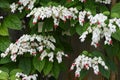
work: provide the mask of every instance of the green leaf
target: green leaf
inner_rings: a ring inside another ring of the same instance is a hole
[[[45,75],[48,75],[52,69],[53,65],[53,63],[48,61],[47,60],[44,68],[43,71]]]
[[[120,16],[120,3],[117,3],[117,4],[113,6],[111,11],[112,15],[114,13],[116,13],[119,18]]]
[[[4,37],[0,36],[0,51],[3,51],[4,52],[9,45],[10,43],[10,41],[8,37]]]
[[[0,71],[1,70],[5,72],[9,73],[9,69],[6,67],[0,67]]]
[[[114,61],[114,60],[107,57],[106,60],[106,64],[110,70],[110,71],[117,72],[118,70],[117,71],[117,66]]]
[[[11,59],[8,57],[4,57],[6,58],[1,58],[0,60],[0,64],[5,64],[11,62]]]
[[[81,26],[78,26],[74,29],[76,29],[77,34],[81,35],[83,32]]]
[[[117,30],[116,32],[112,34],[112,37],[117,40],[120,41],[120,30]]]
[[[109,80],[110,75],[110,71],[109,70],[105,70],[102,66],[99,66],[99,71],[100,69],[101,74]]]
[[[10,76],[10,80],[22,80],[18,78],[14,75],[11,75],[13,76]]]
[[[81,70],[80,75],[80,76],[79,80],[83,80],[85,77],[86,75],[87,77],[88,71],[89,70],[83,70],[85,69]]]
[[[76,27],[76,31],[80,36],[85,30],[86,32],[87,27],[88,29],[89,23],[87,23],[82,26],[79,25],[79,23]]]
[[[23,27],[21,27],[22,25],[21,21],[17,15],[13,14],[14,15],[9,15],[4,19],[3,23],[3,27],[5,27],[13,29],[19,30]]]
[[[28,75],[30,73],[31,69],[31,58],[24,57],[26,58],[21,58],[19,63],[19,67],[23,72],[24,73]]]
[[[5,0],[0,0],[0,8],[9,8],[10,4]]]
[[[113,41],[113,45],[112,46],[110,45],[106,45],[105,48],[106,51],[108,56],[111,57],[115,56],[119,54],[120,54],[120,48],[119,50],[120,46],[120,45],[118,41]]]
[[[1,67],[4,67],[8,68],[9,72],[10,71],[14,69],[18,68],[18,63],[12,62],[5,64]]]
[[[103,57],[103,54],[101,52],[97,51],[93,51],[92,54],[94,56],[99,57]]]
[[[45,59],[41,61],[41,60],[38,59],[38,57],[35,57],[33,60],[33,64],[34,68],[40,72],[42,71],[45,65]]]
[[[22,72],[22,70],[20,69],[14,69],[10,72],[10,76],[16,75],[17,72]]]
[[[70,27],[70,34],[73,35],[76,33],[76,29],[74,27]]]
[[[70,27],[70,22],[69,21],[63,22],[65,21],[60,21],[60,22],[59,26],[64,30],[68,30]]]
[[[103,4],[96,4],[99,5],[98,8],[100,11],[98,11],[102,13],[107,12],[107,15],[109,11],[107,7]]]
[[[18,78],[16,76],[17,71],[18,72],[22,72],[22,70],[20,69],[13,69],[10,73],[10,80],[17,80],[15,79],[22,80]]]
[[[109,16],[110,14],[110,12],[108,11],[104,11],[103,14]]]
[[[79,2],[77,1],[72,1],[70,2],[65,4],[66,7],[70,7],[77,6],[75,5]]]
[[[84,51],[82,52],[84,55],[88,55],[89,54],[88,51]]]
[[[0,74],[0,80],[8,80],[9,76],[7,72],[3,72],[3,70]]]
[[[57,79],[59,75],[60,71],[60,68],[58,63],[56,61],[53,66],[52,72],[54,77]]]
[[[94,14],[96,13],[96,6],[94,0],[87,0],[86,3],[84,3],[85,10],[93,12],[91,13]]]
[[[53,24],[53,20],[54,19],[51,18],[47,19],[44,21],[42,30],[43,32],[48,31],[52,31],[53,30],[54,22]]]
[[[120,17],[118,13],[111,13],[111,17],[114,18],[119,18]]]
[[[29,24],[30,28],[36,27],[35,26],[35,24],[33,24],[33,17],[32,17],[29,22]]]
[[[0,29],[0,35],[3,36],[8,36],[8,31],[7,27],[3,27],[1,24]]]
[[[40,5],[44,6],[48,5],[46,4],[48,3],[52,0],[39,0],[40,4]]]

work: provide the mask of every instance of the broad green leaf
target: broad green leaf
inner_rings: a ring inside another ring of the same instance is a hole
[[[80,76],[79,80],[83,80],[85,77],[86,75],[87,77],[88,71],[89,70],[83,70],[85,69],[81,70],[80,75]]]
[[[45,75],[48,75],[52,69],[53,65],[53,63],[49,61],[46,61],[45,67],[44,67],[43,71]]]
[[[0,74],[0,80],[8,80],[9,76],[7,72],[3,72],[3,70]]]
[[[112,37],[117,40],[120,41],[120,30],[117,30],[116,32],[112,34]]]
[[[11,75],[13,76],[10,76],[10,80],[22,80],[18,78],[14,75]]]
[[[17,80],[15,79],[22,80],[18,78],[16,76],[17,71],[18,72],[22,72],[22,70],[20,69],[13,69],[10,73],[10,80]]]
[[[119,18],[120,16],[120,2],[118,3],[112,7],[111,14],[114,13],[115,15],[115,12],[118,16]]]
[[[52,31],[53,30],[54,22],[53,24],[53,19],[51,18],[49,19],[47,19],[44,21],[42,30],[43,32],[48,31]]]
[[[118,13],[111,13],[111,17],[114,18],[119,18],[120,16]]]
[[[22,72],[22,70],[20,69],[14,69],[10,72],[10,76],[16,75],[17,72]]]
[[[0,64],[5,64],[11,62],[11,59],[8,57],[4,57],[6,58],[1,58],[0,60]]]
[[[103,57],[103,54],[101,52],[97,51],[93,51],[92,54],[94,56],[99,57]]]
[[[117,72],[117,66],[114,62],[114,60],[107,57],[106,58],[106,64],[110,70],[110,71]]]
[[[5,72],[9,73],[9,69],[6,67],[0,67],[0,71],[1,70]]]
[[[7,69],[10,71],[14,69],[18,68],[18,63],[12,62],[5,64],[1,67],[9,68]]]
[[[70,27],[70,22],[69,21],[65,21],[64,23],[64,21],[60,21],[60,22],[59,26],[64,30],[68,30]]]
[[[113,41],[113,45],[106,45],[105,48],[106,52],[109,57],[113,57],[119,54],[120,54],[120,45],[118,41]]]
[[[103,4],[99,4],[97,5],[98,9],[96,10],[100,9],[99,10],[100,13],[107,12],[107,15],[109,11],[107,7]]]
[[[94,0],[87,0],[86,3],[84,3],[85,10],[91,11],[93,15],[94,14],[96,13],[96,6]]]
[[[33,24],[33,18],[31,18],[29,22],[29,24],[30,28],[35,27],[35,24]]]
[[[9,8],[10,4],[5,0],[0,0],[0,8]]]
[[[46,4],[52,0],[39,0],[40,4],[40,5],[44,6],[48,5]]]
[[[76,33],[76,29],[74,27],[70,27],[70,34],[73,35]]]
[[[6,17],[5,18],[3,22],[3,27],[5,27],[13,29],[20,30],[22,27],[22,23],[18,16],[14,14],[13,15],[9,15]]]
[[[54,77],[57,79],[59,75],[60,71],[60,68],[58,63],[56,61],[53,66],[52,72]]]
[[[0,51],[3,51],[4,52],[9,45],[10,43],[10,41],[8,37],[4,37],[0,36]]]
[[[45,59],[41,61],[41,60],[38,59],[38,57],[35,57],[33,60],[33,64],[34,68],[40,72],[42,71],[45,65]]]
[[[85,23],[84,25],[83,23],[83,27],[82,25],[81,27],[79,23],[76,27],[76,32],[80,35],[85,31],[86,31],[89,26],[89,23]]]
[[[99,66],[100,73],[105,77],[108,79],[109,79],[110,75],[110,71],[109,70],[105,70],[102,66]]]
[[[78,26],[74,29],[76,29],[77,34],[81,35],[83,32],[82,28],[80,27],[82,26]]]
[[[79,1],[74,1],[72,2],[73,1],[70,2],[65,4],[66,7],[72,7],[76,5]]]
[[[21,58],[19,62],[19,67],[23,72],[24,73],[28,75],[30,73],[31,69],[31,58],[24,57],[26,58]]]
[[[0,29],[0,35],[3,36],[8,36],[8,31],[7,27],[3,27],[1,24]]]

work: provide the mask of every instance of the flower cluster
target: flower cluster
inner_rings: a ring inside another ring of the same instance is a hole
[[[2,56],[3,58],[10,54],[11,55],[11,59],[12,61],[16,61],[16,59],[18,55],[22,55],[25,54],[30,53],[30,55],[36,56],[36,54],[40,54],[40,59],[42,60],[46,57],[50,58],[49,59],[49,61],[53,62],[53,60],[55,56],[58,61],[58,63],[61,63],[62,61],[62,56],[66,56],[67,57],[66,53],[65,55],[63,51],[56,51],[55,52],[56,48],[54,44],[56,42],[54,38],[52,36],[48,36],[34,35],[30,36],[32,35],[24,35],[18,39],[14,44],[12,42],[10,45],[6,50],[5,52],[1,54],[1,58]]]
[[[111,2],[111,0],[95,0],[95,2],[98,2],[106,4],[110,4]],[[81,2],[86,2],[88,0],[78,0]],[[73,1],[75,0],[71,0]]]
[[[105,37],[105,39],[104,44],[108,44],[108,45],[112,44],[112,40],[111,37],[112,33],[116,32],[116,24],[120,29],[120,19],[115,19],[117,18],[113,19],[109,19],[109,21],[108,22],[110,23],[105,22],[108,20],[108,17],[104,15],[101,13],[97,14],[94,16],[89,13],[89,15],[85,13],[87,13],[85,10],[84,12],[80,12],[80,14],[78,14],[82,17],[79,17],[79,21],[80,25],[84,26],[83,25],[84,19],[85,19],[85,15],[87,15],[87,19],[88,19],[90,24],[89,24],[88,28],[84,33],[83,31],[82,35],[78,38],[82,40],[80,41],[83,42],[88,34],[91,33],[92,33],[92,40],[91,45],[95,45],[93,46],[98,47],[99,46],[99,42],[101,38]],[[81,14],[84,13],[83,15]]]
[[[108,68],[105,64],[105,63],[102,59],[101,57],[92,57],[94,58],[90,57],[87,56],[83,54],[81,55],[80,55],[76,58],[74,63],[72,65],[70,69],[71,70],[73,70],[76,66],[75,77],[80,77],[80,73],[82,69],[90,70],[88,69],[92,68],[95,74],[98,75],[100,73],[99,70],[99,65],[98,67],[99,64],[104,67],[104,69],[108,70]]]
[[[111,0],[96,0],[94,1],[106,4],[111,4]]]
[[[37,1],[35,0],[20,0],[16,3],[12,3],[10,6],[11,10],[11,12],[15,13],[14,12],[18,9],[21,13],[24,8],[25,8],[29,10],[29,9],[32,10],[34,6],[34,3]]]
[[[21,78],[21,80],[37,80],[38,75],[36,74],[31,75],[27,76],[28,75],[18,72],[17,71],[16,76],[17,78]],[[17,79],[16,78],[16,80],[17,80]]]
[[[79,22],[79,23],[82,27],[83,25],[83,24],[85,21],[86,14],[87,16],[91,15],[91,12],[87,11],[80,11],[79,14],[79,18],[78,16]]]
[[[36,24],[38,20],[42,19],[43,21],[43,19],[52,17],[54,20],[54,26],[58,26],[59,24],[60,19],[64,21],[65,23],[67,19],[72,19],[70,18],[76,19],[77,18],[76,13],[77,15],[78,11],[76,8],[69,8],[69,9],[63,6],[61,6],[59,5],[58,7],[54,6],[50,7],[52,6],[48,7],[43,7],[35,8],[26,16],[28,17],[32,15],[34,16],[33,23]]]

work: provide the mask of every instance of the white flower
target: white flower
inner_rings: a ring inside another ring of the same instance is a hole
[[[54,53],[52,52],[48,54],[49,60],[49,61],[53,62]]]
[[[17,56],[18,55],[14,54],[10,57],[11,59],[11,60],[16,62],[16,58]]]
[[[84,20],[87,13],[86,11],[80,11],[79,14],[79,22],[82,27],[84,25],[82,24],[86,21]]]
[[[47,52],[45,51],[43,51],[40,56],[41,61],[42,60],[47,56]]]
[[[104,69],[108,70],[108,68],[105,64],[105,63],[102,59],[101,57],[93,57],[93,58],[86,56],[83,54],[81,55],[80,55],[76,58],[74,63],[72,65],[70,69],[71,70],[73,70],[75,68],[76,69],[75,72],[75,77],[80,77],[80,73],[82,69],[90,70],[88,69],[93,68],[94,73],[97,75],[99,74],[99,68],[98,64],[99,64],[104,67]]]
[[[115,21],[119,28],[120,28],[120,19],[118,19]]]
[[[54,21],[54,27],[56,28],[59,24],[60,19],[64,21],[65,23],[67,19],[72,19],[70,18],[76,19],[77,18],[76,13],[77,15],[78,11],[76,8],[67,8],[63,6],[59,5],[58,7],[54,6],[50,7],[52,6],[48,7],[43,7],[35,8],[26,16],[29,17],[32,15],[34,16],[33,21],[34,24],[36,24],[36,22],[40,19],[45,20],[43,19],[48,18],[52,17]]]
[[[84,11],[86,12],[79,12],[81,13],[85,13],[80,15],[78,16],[81,16],[81,21],[83,19],[84,21],[84,18],[85,14],[88,14],[90,15],[87,15],[88,21],[89,19],[90,24],[87,29],[87,30],[83,32],[81,36],[78,38],[82,41],[81,42],[85,41],[85,37],[86,38],[88,34],[92,34],[92,40],[91,45],[95,46],[96,47],[100,46],[99,45],[99,41],[103,38],[105,38],[104,44],[112,45],[110,44],[112,44],[112,40],[111,37],[112,33],[115,33],[116,31],[117,26],[120,27],[120,19],[115,18],[111,19],[110,19],[108,20],[108,19],[109,18],[101,13],[94,15],[95,16],[92,15],[88,12]],[[81,26],[82,24],[83,26],[82,22],[79,21]],[[109,23],[105,23],[107,22],[107,20],[109,21]]]
[[[5,52],[1,54],[1,58],[2,56],[3,58],[10,54],[10,55],[12,61],[16,61],[17,56],[21,55],[28,54],[28,53],[33,56],[36,56],[37,53],[42,53],[40,54],[40,58],[42,61],[45,57],[49,57],[49,61],[54,62],[54,57],[57,58],[59,63],[63,62],[62,61],[62,56],[68,57],[66,53],[65,55],[64,52],[60,51],[57,52],[57,56],[56,53],[56,48],[54,44],[56,41],[54,37],[50,36],[45,36],[37,35],[33,34],[35,35],[24,35],[19,38],[15,43],[11,43],[9,47],[7,48]],[[45,49],[49,49],[50,51],[51,52],[47,52],[47,50]]]
[[[7,56],[9,54],[4,53],[1,53],[1,57],[3,58]]]
[[[40,46],[37,48],[40,53],[42,51],[44,47],[42,46]]]
[[[11,54],[16,54],[18,52],[18,48],[20,48],[16,45],[13,45],[11,50]]]
[[[98,2],[106,4],[110,4],[111,2],[111,0],[95,0],[95,2]],[[81,2],[86,2],[88,0],[78,0]],[[73,1],[75,0],[71,0]]]
[[[26,8],[32,10],[34,6],[34,3],[37,1],[35,0],[19,0],[18,3],[13,3],[10,5],[11,11],[11,12],[15,13],[14,12],[18,9],[21,13],[24,8]]]
[[[18,4],[13,3],[10,5],[11,11],[12,12],[14,13],[18,7]]]
[[[16,77],[21,78],[22,76],[22,80],[37,80],[38,75],[36,74],[31,75],[27,76],[28,75],[18,72],[16,73]]]
[[[62,61],[62,56],[65,55],[62,51],[59,51],[58,53],[57,51],[56,58],[58,61],[58,63],[61,63]]]
[[[88,33],[86,30],[79,38],[79,40],[80,38],[82,43],[85,39]]]

